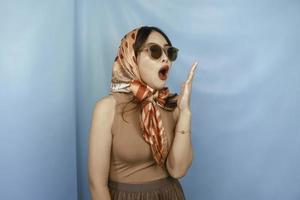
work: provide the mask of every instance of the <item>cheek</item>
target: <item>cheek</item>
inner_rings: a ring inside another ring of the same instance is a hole
[[[156,67],[157,63],[153,60],[151,59],[147,56],[145,56],[141,55],[137,60],[140,72],[142,77],[145,78],[151,76],[149,77],[153,77],[156,73],[155,65]]]

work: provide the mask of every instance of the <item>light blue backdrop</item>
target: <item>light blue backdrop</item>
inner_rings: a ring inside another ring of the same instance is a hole
[[[27,200],[73,200],[77,198],[76,139],[75,75],[74,44],[74,30],[75,26],[74,13],[75,3],[71,0],[62,1],[58,0],[40,1],[36,0],[22,1],[1,0],[0,7],[0,200],[16,200],[20,199]]]
[[[194,80],[191,104],[193,113],[192,128],[192,139],[195,155],[192,167],[181,181],[188,200],[202,199],[207,200],[300,200],[300,104],[300,59],[298,55],[300,51],[300,23],[300,2],[279,0],[229,1],[214,0],[196,1],[120,1],[73,0],[59,1],[2,1],[0,5],[0,183],[0,199],[11,200],[20,199],[29,200],[33,199],[58,200],[75,199],[86,200],[90,199],[87,178],[87,149],[92,110],[95,102],[108,94],[112,67],[120,40],[126,32],[142,25],[152,25],[160,27],[169,37],[174,45],[180,49],[180,55],[174,64],[167,84],[172,91],[179,92],[180,85],[186,78],[190,66],[195,59],[200,62]]]

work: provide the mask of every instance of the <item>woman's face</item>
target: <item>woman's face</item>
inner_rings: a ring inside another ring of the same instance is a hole
[[[172,62],[168,59],[164,51],[159,59],[154,59],[148,54],[147,50],[143,50],[138,53],[137,59],[137,63],[139,68],[141,79],[148,85],[154,89],[158,90],[164,87],[166,83],[168,73],[169,73],[171,66]],[[154,43],[159,45],[162,47],[167,46],[168,44],[166,40],[160,33],[156,31],[152,31],[145,42],[142,47],[142,49],[146,47],[144,46],[150,43]],[[163,70],[162,67],[164,67],[164,69],[169,69],[167,70]]]

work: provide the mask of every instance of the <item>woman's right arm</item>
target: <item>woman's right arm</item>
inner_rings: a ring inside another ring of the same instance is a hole
[[[107,185],[108,181],[110,162],[110,156],[112,137],[111,128],[114,117],[115,107],[115,100],[113,96],[109,95],[100,100],[95,104],[93,112],[92,122],[90,130],[89,141],[88,166],[88,172],[89,186],[92,198],[92,200],[109,200],[111,199]]]

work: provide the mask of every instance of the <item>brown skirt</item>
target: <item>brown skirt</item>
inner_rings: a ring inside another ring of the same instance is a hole
[[[124,183],[117,182],[110,180],[108,182],[109,191],[111,196],[111,200],[185,200],[184,192],[178,179],[174,179],[174,178],[170,176],[165,178],[164,178],[144,183],[140,184]]]

